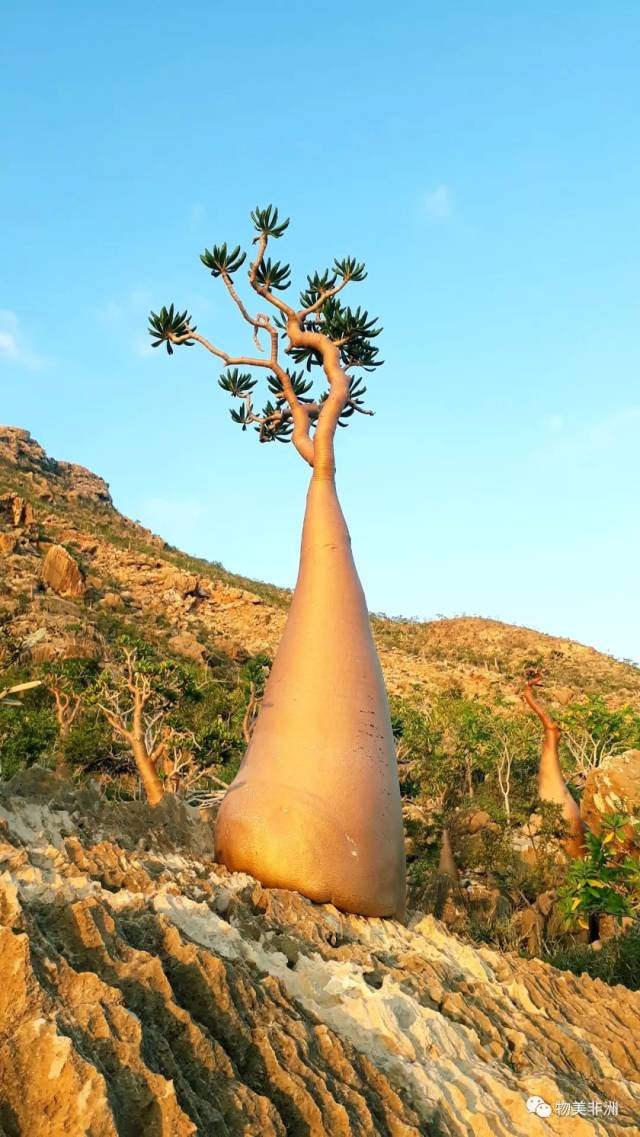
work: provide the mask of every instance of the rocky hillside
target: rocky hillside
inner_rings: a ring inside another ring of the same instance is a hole
[[[289,592],[229,574],[219,565],[189,557],[116,511],[104,480],[84,468],[50,458],[26,430],[0,426],[0,617],[6,641],[22,658],[40,662],[66,656],[99,655],[102,630],[115,620],[132,622],[174,654],[201,661],[224,654],[235,659],[265,653],[272,656],[281,634],[289,598]],[[570,641],[488,620],[465,618],[419,623],[373,617],[374,630],[389,691],[397,694],[426,693],[456,686],[469,696],[514,698],[524,664],[533,662],[544,667],[551,697],[562,704],[589,692],[604,693],[616,704],[640,699],[640,669]]]
[[[0,788],[0,1133],[4,1137],[426,1137],[527,1137],[534,1134],[637,1135],[640,1115],[640,994],[464,943],[431,918],[415,914],[408,925],[349,916],[287,892],[264,889],[245,875],[231,875],[213,860],[210,826],[184,804],[168,796],[154,812],[141,802],[108,804],[90,786],[74,787],[35,767]]]

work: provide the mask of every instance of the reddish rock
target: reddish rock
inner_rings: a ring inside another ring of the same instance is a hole
[[[44,584],[59,595],[65,597],[81,597],[85,590],[85,583],[83,574],[76,562],[63,546],[53,545],[48,551],[43,563],[41,573],[41,578]]]

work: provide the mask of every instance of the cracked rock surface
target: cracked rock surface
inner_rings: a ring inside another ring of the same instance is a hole
[[[153,811],[142,803],[106,803],[90,788],[75,788],[36,768],[0,787],[0,1137],[318,1137],[450,1135],[457,1137],[518,1137],[530,1134],[640,1134],[640,994],[462,942],[435,920],[414,914],[409,924],[351,917],[288,892],[265,889],[246,875],[229,873],[214,860],[210,826],[194,811],[170,797]],[[557,1116],[555,1102],[617,1102],[618,1116]],[[536,1094],[552,1105],[550,1117],[533,1116],[525,1103]]]

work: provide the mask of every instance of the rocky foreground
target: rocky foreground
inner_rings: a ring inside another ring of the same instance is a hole
[[[501,1137],[535,1134],[637,1134],[640,1130],[640,994],[562,972],[543,964],[464,944],[430,917],[413,916],[408,927],[389,921],[357,919],[288,892],[264,889],[248,876],[230,874],[213,859],[210,822],[171,797],[152,812],[144,803],[107,803],[91,788],[74,788],[42,770],[31,770],[0,787],[0,1134],[4,1137],[236,1137],[448,1134]],[[550,1116],[537,1116],[526,1108],[533,1094],[550,1103]]]

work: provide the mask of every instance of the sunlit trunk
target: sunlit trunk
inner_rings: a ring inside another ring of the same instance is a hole
[[[133,754],[141,781],[149,804],[153,806],[157,804],[163,796],[164,790],[155,768],[148,755],[144,743],[139,740],[134,740],[132,744]]]
[[[286,625],[245,759],[220,808],[216,825],[216,856],[232,870],[250,873],[267,885],[298,890],[312,899],[368,916],[402,916],[405,906],[405,863],[401,805],[394,744],[383,677],[371,633],[365,599],[352,556],[349,536],[331,474],[315,472],[308,491],[298,579]]]
[[[538,778],[538,790],[540,799],[560,805],[562,812],[562,816],[568,827],[569,832],[563,843],[568,856],[581,859],[585,854],[584,827],[578,805],[567,788],[561,770],[558,753],[560,732],[558,728],[545,728]]]

